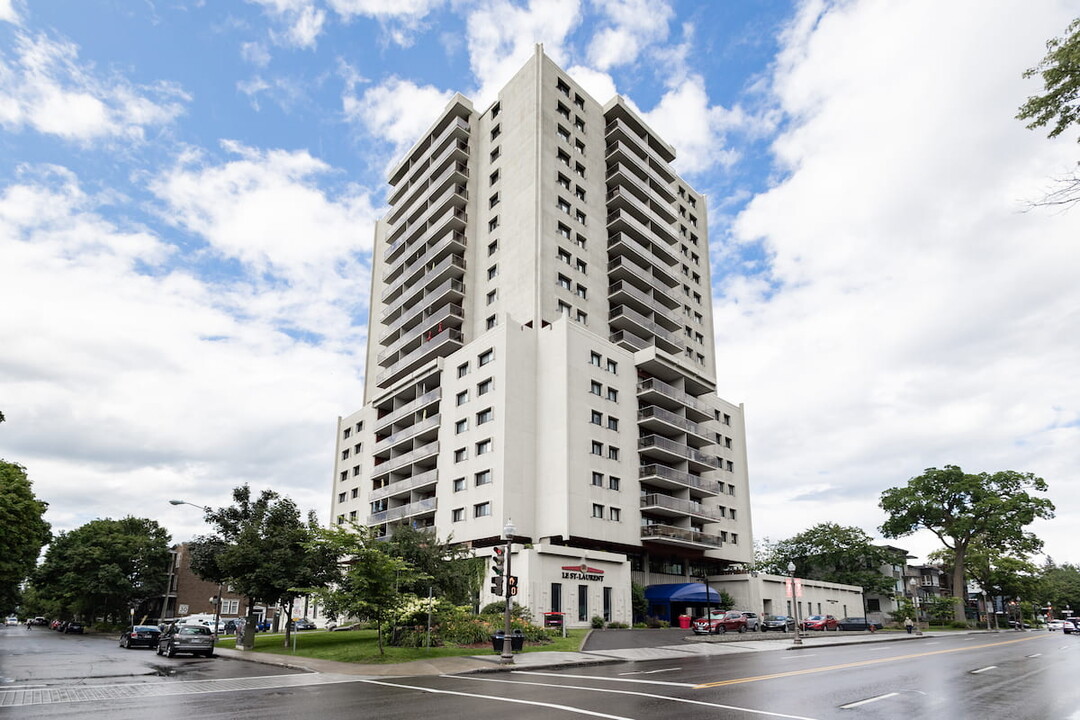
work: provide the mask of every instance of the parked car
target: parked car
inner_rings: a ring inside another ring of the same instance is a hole
[[[850,631],[871,631],[883,629],[883,624],[872,621],[865,617],[846,617],[837,622],[837,626],[839,630]]]
[[[20,623],[18,617],[12,616],[6,618],[5,624],[8,626],[18,626]]]
[[[157,654],[172,657],[180,653],[212,657],[214,646],[214,635],[208,627],[200,625],[171,625],[160,637],[157,646]]]
[[[147,647],[157,647],[161,635],[161,631],[159,627],[152,625],[136,625],[128,627],[120,636],[119,641],[120,647],[129,648],[142,646]]]
[[[296,620],[293,625],[295,630],[313,630],[317,629],[317,627],[314,622],[313,622],[307,618],[301,618],[300,620]]]
[[[757,613],[746,611],[740,611],[743,616],[747,621],[747,630],[752,631],[761,631],[761,619]]]
[[[815,631],[838,630],[838,621],[833,615],[812,615],[804,620],[802,624],[802,629],[810,631],[811,630]]]
[[[77,621],[68,621],[64,626],[62,632],[65,634],[84,634],[84,628],[83,624]]]
[[[1071,617],[1065,619],[1063,622],[1063,632],[1066,634],[1071,634],[1080,632],[1080,617]]]
[[[40,616],[33,618],[32,624],[38,626],[46,626],[49,624],[46,618]]]
[[[795,631],[796,625],[795,619],[791,616],[783,615],[765,615],[762,621],[761,626],[762,631],[780,631],[786,633]]]
[[[695,634],[721,634],[731,631],[742,633],[747,630],[747,620],[740,611],[725,611],[715,610],[708,619],[703,617],[695,620],[693,624],[693,630]]]
[[[224,621],[221,632],[224,634],[236,634],[236,626],[237,624],[235,619],[231,619]]]
[[[1048,631],[1052,632],[1054,631],[1063,630],[1064,624],[1064,620],[1049,620],[1046,626]]]
[[[49,625],[49,629],[54,630],[59,630],[62,623],[63,622],[58,619],[52,621]]]

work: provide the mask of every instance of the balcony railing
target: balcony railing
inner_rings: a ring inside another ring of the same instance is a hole
[[[386,415],[376,420],[376,430],[393,423],[404,416],[441,399],[442,392],[441,388],[436,388],[421,395],[401,406],[396,408]]]
[[[373,452],[378,452],[385,448],[390,447],[397,443],[415,436],[429,429],[438,427],[441,419],[440,414],[436,414],[421,421],[402,429],[399,431],[376,442],[373,447]]]
[[[377,375],[376,384],[381,385],[395,380],[424,363],[436,357],[448,354],[462,345],[463,337],[461,331],[455,328],[449,328],[427,339],[415,350]],[[449,350],[447,348],[452,345],[456,346]]]
[[[416,244],[423,231],[431,228],[437,214],[446,208],[453,201],[458,201],[462,206],[466,204],[468,197],[467,187],[463,184],[458,184],[447,188],[441,195],[426,202],[423,208],[417,210],[417,215],[410,219],[401,219],[397,225],[388,229],[386,240],[391,243],[384,253],[384,261],[392,262],[394,256],[403,248]]]
[[[609,323],[615,328],[626,329],[623,321],[629,322],[638,328],[644,329],[658,340],[661,345],[670,346],[663,348],[669,352],[681,352],[684,346],[683,342],[680,336],[668,330],[652,320],[624,305],[618,305],[609,310]]]
[[[606,199],[610,207],[619,204],[623,204],[633,209],[636,214],[640,217],[642,222],[650,226],[657,226],[666,228],[670,234],[664,237],[675,237],[673,226],[675,215],[669,211],[668,217],[660,212],[623,185],[617,185],[607,192]]]
[[[722,539],[718,536],[689,529],[660,524],[641,526],[641,540],[672,541],[676,544],[690,544],[717,548],[722,546]]]
[[[373,472],[373,476],[383,474],[438,454],[439,450],[439,443],[436,441],[421,446],[407,453],[391,458],[380,464],[377,464]]]
[[[465,247],[466,237],[463,231],[457,230],[449,230],[444,235],[433,241],[428,241],[419,246],[411,255],[403,255],[386,268],[383,278],[387,286],[380,298],[386,302],[393,294],[392,290],[401,282],[408,283],[424,265],[448,251],[458,254],[463,253]]]
[[[637,386],[637,392],[639,396],[655,393],[672,400],[680,405],[684,406],[696,411],[708,419],[713,419],[713,409],[683,391],[656,378],[648,378],[639,382]]]
[[[368,525],[376,525],[425,513],[434,512],[437,507],[437,498],[433,497],[396,507],[390,508],[388,510],[372,514],[368,518]]]
[[[644,451],[655,449],[702,466],[708,469],[721,469],[721,462],[719,458],[702,453],[684,444],[656,435],[650,435],[638,439],[638,449]]]
[[[633,260],[628,255],[618,255],[610,257],[621,249],[609,240],[609,255],[608,272],[611,278],[620,278],[624,272],[640,281],[646,286],[653,287],[656,280],[669,287],[677,287],[681,282],[669,266],[659,265],[650,261],[643,265]]]
[[[669,329],[676,329],[682,326],[677,316],[673,306],[668,303],[675,302],[677,307],[678,300],[660,292],[651,295],[643,291],[628,281],[619,280],[609,285],[608,294],[609,300],[616,304],[622,304],[626,301],[622,298],[631,299],[654,314],[659,318],[673,324]]]
[[[715,437],[710,438],[710,434],[698,424],[672,412],[655,406],[648,406],[638,411],[638,421],[643,421],[653,419],[666,423],[705,440],[715,443]]]
[[[651,481],[659,485],[688,487],[715,496],[721,494],[721,484],[717,481],[709,479],[662,465],[656,464],[649,464],[639,467],[639,480],[644,481]]]
[[[607,213],[606,222],[609,233],[626,232],[636,236],[642,244],[649,243],[648,247],[655,257],[654,262],[668,266],[673,265],[679,258],[664,244],[673,245],[679,241],[672,227],[654,222],[644,223],[625,208],[613,208]]]
[[[377,362],[382,362],[396,353],[406,348],[413,342],[426,333],[438,328],[439,323],[447,322],[448,327],[450,319],[461,319],[465,316],[461,306],[451,304],[440,306],[436,308],[430,308],[430,322],[404,333],[389,346],[377,356]],[[454,325],[460,326],[460,322]]]
[[[707,507],[697,502],[676,498],[656,493],[640,497],[640,507],[644,510],[651,508],[656,508],[701,518],[716,522],[722,520],[722,516],[717,509]]]
[[[396,481],[392,481],[391,484],[378,489],[371,492],[369,498],[371,502],[436,483],[438,478],[438,468],[431,470]]]

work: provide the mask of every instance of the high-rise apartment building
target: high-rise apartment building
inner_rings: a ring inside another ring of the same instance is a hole
[[[690,581],[752,560],[752,540],[742,408],[717,398],[705,200],[670,168],[676,152],[619,96],[601,106],[538,49],[486,109],[457,94],[434,124],[389,174],[389,211],[376,227],[364,404],[359,411],[338,421],[332,521],[354,521],[392,534],[402,523],[431,529],[488,555],[509,519],[514,527],[513,569],[520,579],[518,600],[534,612],[564,611],[568,625],[587,624],[593,616],[629,622],[632,581],[648,585]]]

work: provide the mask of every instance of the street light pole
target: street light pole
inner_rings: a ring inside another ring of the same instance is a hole
[[[795,613],[795,631],[793,645],[802,645],[803,643],[800,631],[800,627],[801,623],[795,581],[795,574],[796,567],[793,562],[788,562],[787,569],[790,577],[792,605]]]
[[[217,594],[213,600],[214,608],[215,608],[213,633],[216,639],[219,632],[222,584],[218,583]],[[213,512],[209,506],[202,506],[186,501],[173,499],[168,501],[173,506],[185,505],[189,505],[200,509],[207,513]]]
[[[505,572],[504,597],[505,601],[504,616],[504,633],[502,653],[499,661],[504,664],[513,664],[514,660],[512,651],[511,628],[511,588],[512,566],[511,551],[512,539],[516,529],[509,518],[503,529],[503,536],[506,540],[505,557]]]
[[[920,623],[919,616],[918,580],[913,577],[910,581],[914,606],[915,620],[915,634],[919,636],[923,634]]]

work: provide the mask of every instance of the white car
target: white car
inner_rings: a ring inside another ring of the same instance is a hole
[[[1052,632],[1064,629],[1064,620],[1052,620],[1047,623],[1047,630]]]
[[[20,623],[17,617],[14,616],[6,618],[6,626],[18,626]]]

